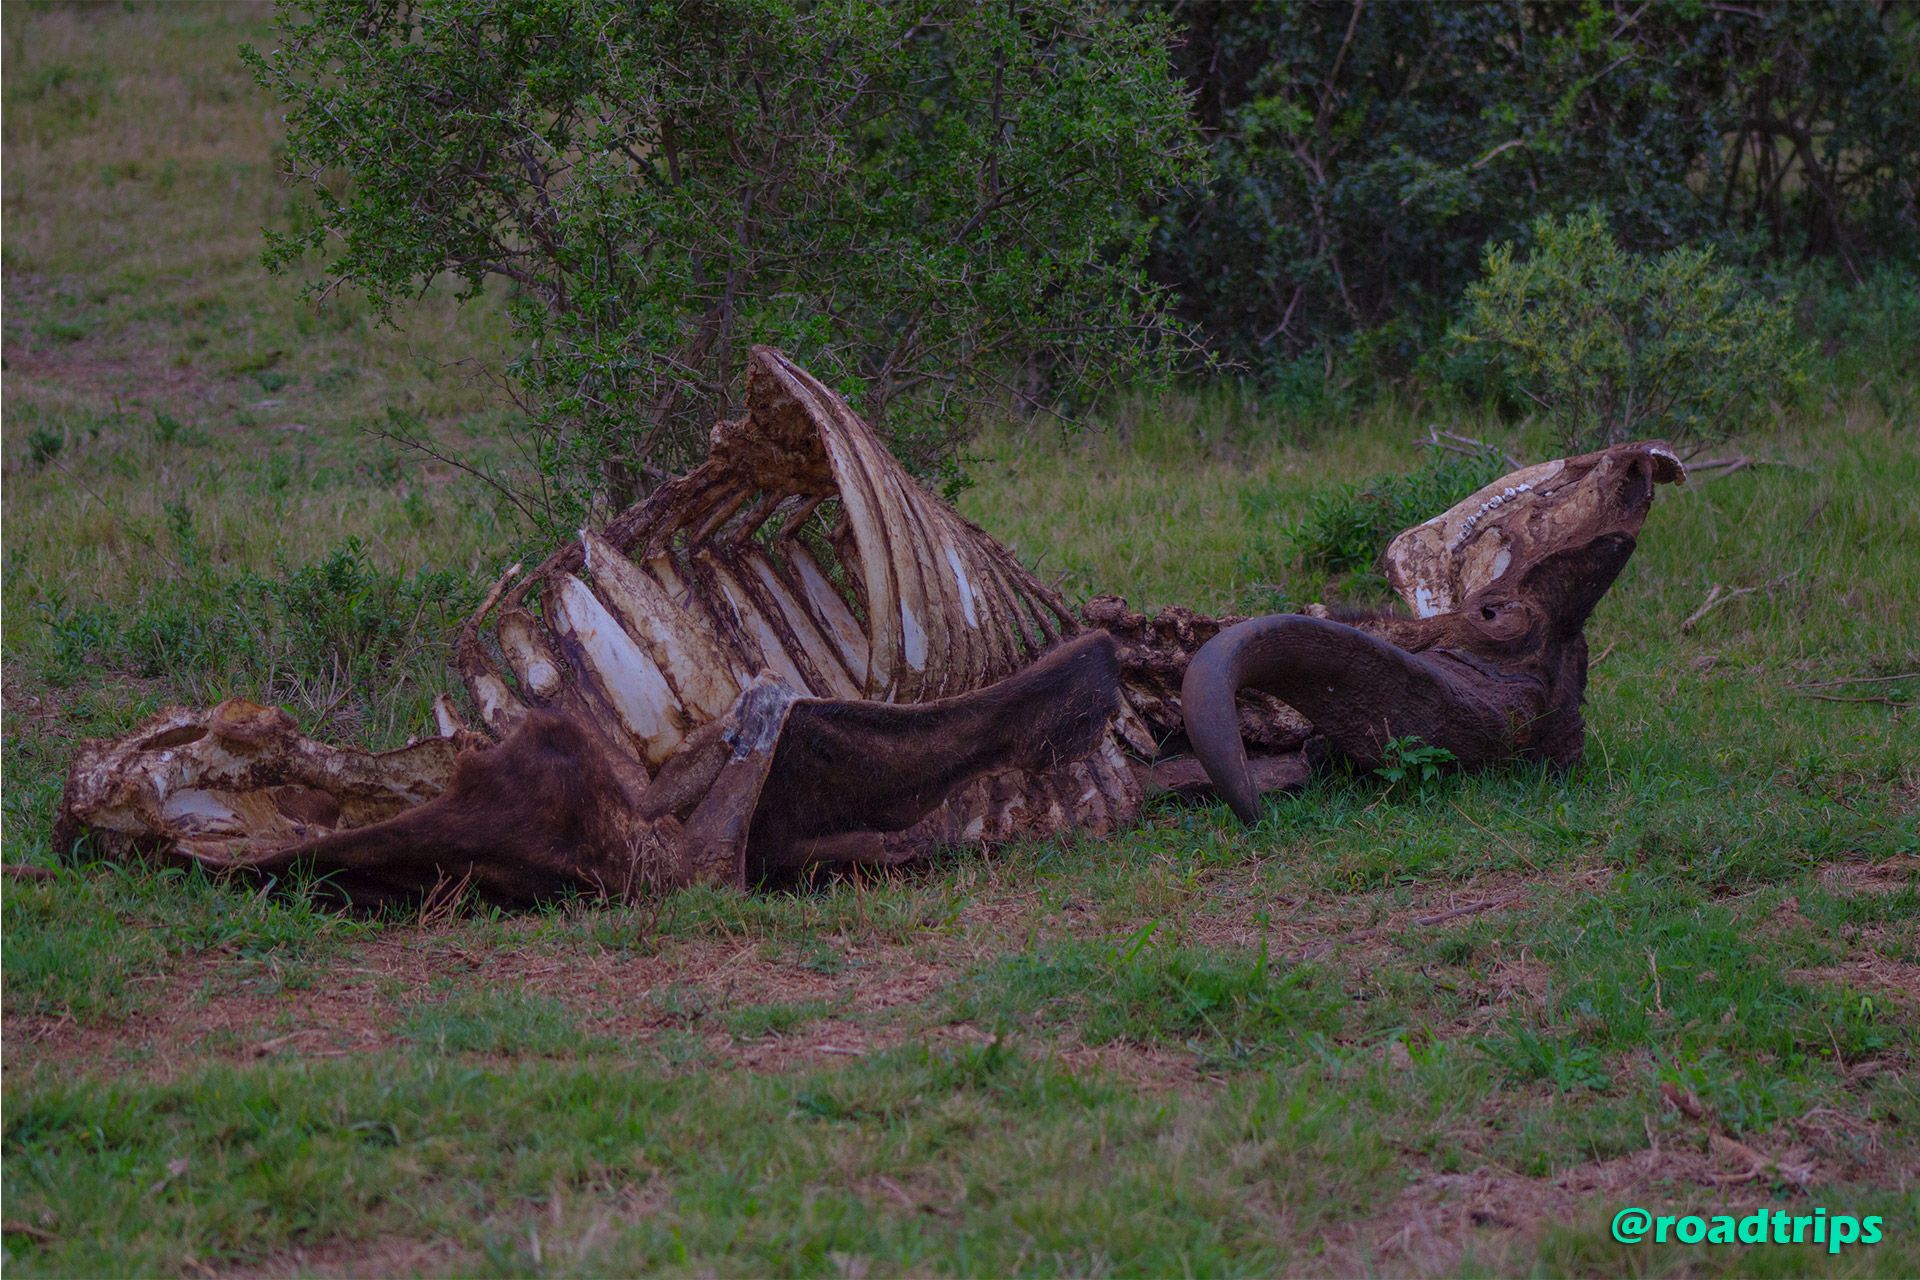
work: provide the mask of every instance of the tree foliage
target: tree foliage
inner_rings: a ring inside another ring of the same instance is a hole
[[[1715,263],[1711,250],[1680,248],[1655,256],[1622,250],[1599,210],[1557,219],[1545,216],[1532,227],[1532,250],[1521,256],[1511,242],[1488,248],[1483,278],[1468,288],[1455,342],[1483,347],[1508,384],[1551,415],[1572,448],[1597,448],[1638,438],[1663,437],[1676,441],[1717,438],[1736,428],[1757,404],[1792,391],[1804,379],[1808,352],[1796,335],[1788,306],[1750,291],[1735,273]]]
[[[1306,513],[1284,531],[1298,564],[1305,569],[1333,575],[1376,570],[1389,543],[1402,531],[1446,511],[1514,468],[1497,450],[1488,450],[1466,456],[1436,452],[1419,472],[1376,475],[1357,483],[1332,485],[1315,490]],[[1364,594],[1355,587],[1377,587],[1373,594],[1386,595],[1385,577],[1377,575],[1377,583],[1347,584],[1347,594]]]
[[[1920,10],[1882,0],[1748,0],[1738,5],[1669,0],[1431,4],[1413,0],[1311,0],[1288,4],[1163,0],[1184,33],[1177,55],[1211,151],[1210,180],[1185,189],[1161,216],[1152,271],[1184,296],[1186,310],[1222,352],[1271,377],[1304,352],[1356,341],[1375,368],[1402,369],[1441,329],[1488,242],[1515,238],[1537,217],[1603,204],[1625,244],[1640,251],[1711,242],[1729,262],[1831,254],[1856,281],[1874,258],[1911,255],[1920,247]]]
[[[538,471],[557,482],[544,514],[570,521],[586,491],[603,484],[617,502],[698,456],[709,426],[735,410],[746,346],[777,343],[849,395],[922,473],[946,465],[970,404],[1003,393],[1009,373],[1037,370],[1020,388],[1057,405],[1164,368],[1176,329],[1142,270],[1149,225],[1139,210],[1193,171],[1198,152],[1161,20],[1086,0],[977,5],[961,0],[819,0],[280,0],[274,50],[247,53],[258,78],[288,107],[287,170],[313,192],[311,216],[270,243],[274,264],[317,254],[326,274],[316,287],[359,286],[383,309],[449,271],[473,291],[505,279],[521,351],[507,372],[536,429]]]

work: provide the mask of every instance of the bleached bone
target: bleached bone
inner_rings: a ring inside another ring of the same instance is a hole
[[[562,548],[470,621],[460,652],[461,673],[490,727],[506,729],[517,706],[553,706],[579,692],[578,703],[613,741],[627,742],[650,769],[663,764],[691,730],[720,716],[751,677],[765,670],[811,696],[913,703],[979,690],[1022,668],[1083,625],[1001,545],[918,485],[846,401],[770,348],[759,347],[749,357],[746,418],[715,427],[709,460],[599,531],[583,531],[579,544]]]

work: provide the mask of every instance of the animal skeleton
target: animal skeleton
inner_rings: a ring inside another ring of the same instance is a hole
[[[718,424],[707,461],[524,574],[514,567],[460,630],[455,660],[485,731],[468,728],[449,698],[436,703],[439,736],[379,755],[306,740],[285,713],[235,699],[206,711],[170,710],[129,736],[86,744],[69,773],[58,838],[90,836],[99,852],[262,875],[308,864],[356,903],[418,896],[445,879],[466,880],[489,899],[522,904],[569,889],[626,897],[697,882],[747,885],[770,871],[820,862],[896,863],[942,845],[984,845],[1076,829],[1104,835],[1134,818],[1149,788],[1222,796],[1251,823],[1262,790],[1301,785],[1328,751],[1372,764],[1390,739],[1414,733],[1471,767],[1517,757],[1571,764],[1581,753],[1586,618],[1629,558],[1656,484],[1685,478],[1666,446],[1641,443],[1523,469],[1392,541],[1387,577],[1415,614],[1334,618],[1324,609],[1243,621],[1169,609],[1150,619],[1105,596],[1075,615],[996,541],[917,485],[840,397],[768,347],[753,350],[743,419]]]

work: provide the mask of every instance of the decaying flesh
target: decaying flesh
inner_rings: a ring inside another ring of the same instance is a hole
[[[1005,548],[916,484],[846,402],[776,352],[752,352],[744,418],[716,426],[708,461],[526,573],[510,570],[460,632],[455,659],[485,732],[467,729],[450,699],[435,705],[441,736],[381,755],[323,746],[299,736],[286,713],[235,701],[205,712],[171,711],[126,738],[86,744],[70,771],[58,838],[90,836],[97,851],[265,875],[305,864],[356,903],[418,896],[442,881],[463,881],[494,901],[525,903],[569,889],[624,897],[695,882],[744,885],[773,870],[829,861],[894,862],[947,845],[980,845],[1077,829],[1101,835],[1134,818],[1146,789],[1222,795],[1250,821],[1260,791],[1301,785],[1329,749],[1366,762],[1391,738],[1417,733],[1471,766],[1522,755],[1567,762],[1579,754],[1587,616],[1627,559],[1656,484],[1682,475],[1663,446],[1634,445],[1527,469],[1394,540],[1386,569],[1415,617],[1215,619],[1174,608],[1149,619],[1104,596],[1076,617]]]

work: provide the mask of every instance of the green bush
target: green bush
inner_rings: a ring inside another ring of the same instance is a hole
[[[506,370],[535,430],[534,455],[561,494],[540,516],[555,532],[571,530],[595,491],[618,504],[701,455],[713,421],[738,413],[747,346],[776,344],[850,397],[921,474],[951,473],[970,404],[1005,399],[1011,375],[1024,398],[1062,407],[1164,369],[1178,333],[1142,272],[1149,226],[1140,209],[1192,173],[1199,154],[1162,19],[1090,0],[1021,0],[1017,3],[725,0],[633,5],[622,0],[428,0],[371,6],[359,0],[280,0],[274,50],[245,52],[258,78],[287,108],[286,169],[313,197],[292,231],[270,237],[269,261],[284,266],[313,254],[325,267],[314,293],[356,285],[384,310],[447,271],[475,292],[497,280],[507,298],[520,352]]]
[[[1299,565],[1310,573],[1372,575],[1390,539],[1403,530],[1439,514],[1511,470],[1500,455],[1490,452],[1471,456],[1437,454],[1422,470],[1408,474],[1380,475],[1356,484],[1343,484],[1319,491],[1312,499],[1308,514],[1287,528],[1285,536]],[[1383,579],[1349,582],[1348,594],[1385,594]]]
[[[1835,279],[1833,271],[1799,271],[1784,282],[1798,297],[1802,329],[1820,342],[1820,359],[1826,366],[1824,381],[1844,384],[1859,380],[1891,384],[1905,380],[1920,363],[1920,280],[1912,270],[1883,264],[1859,283]]]
[[[1920,246],[1914,211],[1915,138],[1920,138],[1920,6],[1847,0],[1744,0],[1741,4],[1491,1],[1469,4],[1358,4],[1337,0],[1263,4],[1138,0],[1170,13],[1180,28],[1175,55],[1209,151],[1209,180],[1179,190],[1157,220],[1151,269],[1217,351],[1264,379],[1305,350],[1343,353],[1360,376],[1401,373],[1439,337],[1487,242],[1517,237],[1535,218],[1602,203],[1626,243],[1645,252],[1710,243],[1731,263],[1830,260],[1857,281],[1878,261],[1912,262]]]
[[[1482,278],[1468,288],[1452,339],[1457,346],[1482,348],[1496,372],[1557,424],[1570,448],[1595,448],[1636,438],[1664,437],[1676,442],[1715,439],[1745,425],[1760,403],[1791,394],[1804,379],[1809,351],[1794,331],[1791,308],[1747,288],[1737,273],[1716,264],[1711,250],[1680,248],[1653,257],[1627,251],[1615,240],[1603,215],[1596,210],[1558,220],[1546,216],[1532,225],[1532,249],[1522,257],[1511,242],[1488,248]]]

